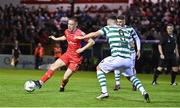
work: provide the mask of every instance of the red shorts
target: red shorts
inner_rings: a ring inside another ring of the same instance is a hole
[[[80,56],[72,56],[72,55],[68,53],[64,53],[59,59],[60,59],[65,63],[67,67],[73,71],[74,71],[78,70],[79,66],[80,65],[82,61],[82,57]]]

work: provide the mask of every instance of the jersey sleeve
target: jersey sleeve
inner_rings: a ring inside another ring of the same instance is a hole
[[[134,38],[138,38],[139,37],[134,28],[131,28],[131,36]]]
[[[139,49],[140,51],[141,43],[140,39],[138,35],[134,29],[135,28],[132,28],[131,33],[131,35],[135,41],[138,51]]]
[[[102,34],[100,35],[106,36],[109,31],[109,27],[107,26],[104,27],[99,30],[98,31]]]

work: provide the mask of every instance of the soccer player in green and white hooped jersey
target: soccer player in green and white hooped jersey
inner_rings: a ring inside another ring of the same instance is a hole
[[[136,32],[133,28],[134,27],[131,27],[124,24],[126,23],[125,16],[121,15],[122,16],[118,16],[117,19],[117,25],[124,29],[125,30],[129,32],[130,32],[131,36],[132,36],[131,55],[131,59],[133,63],[133,67],[131,68],[134,68],[134,74],[136,74],[135,65],[136,58],[137,56],[137,61],[140,57],[140,49],[141,45],[140,40]],[[114,91],[116,91],[120,89],[120,80],[121,72],[129,81],[129,76],[126,74],[119,71],[121,70],[114,70],[115,79],[116,83],[114,89]],[[131,90],[136,91],[136,87],[133,85],[132,87],[134,88]],[[136,45],[136,52],[135,49],[135,43]]]
[[[130,80],[134,86],[136,86],[141,93],[143,95],[146,102],[150,102],[149,95],[145,90],[141,83],[140,83],[139,79],[136,78],[136,76],[134,76],[133,68],[133,63],[131,60],[131,44],[132,38],[129,32],[124,30],[124,29],[116,25],[116,17],[114,16],[107,18],[107,22],[109,22],[113,23],[113,26],[106,26],[99,30],[95,32],[90,33],[82,37],[78,36],[75,37],[75,39],[84,39],[93,37],[97,37],[103,35],[107,37],[108,38],[108,42],[110,46],[111,52],[111,56],[107,57],[100,62],[96,69],[97,71],[97,77],[99,81],[101,89],[101,95],[98,96],[97,99],[101,99],[109,97],[108,90],[107,92],[106,78],[105,74],[118,69],[123,68],[125,69],[125,73],[128,75],[129,75]]]

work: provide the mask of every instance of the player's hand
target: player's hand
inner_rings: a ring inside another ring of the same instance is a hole
[[[165,57],[162,53],[160,56],[161,59],[165,59]]]
[[[84,51],[83,48],[80,48],[75,51],[78,53],[82,53]]]
[[[137,60],[139,60],[141,55],[141,52],[139,51],[137,51],[136,56],[137,56]]]
[[[83,40],[84,39],[83,36],[75,36],[74,39]]]
[[[55,40],[55,38],[52,34],[50,37],[49,35],[49,38]]]

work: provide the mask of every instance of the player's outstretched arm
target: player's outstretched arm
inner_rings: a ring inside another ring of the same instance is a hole
[[[83,47],[75,51],[78,53],[81,53],[95,44],[95,41],[94,40],[90,38],[88,41],[88,43]]]
[[[95,31],[97,32],[92,32],[84,36],[75,36],[75,39],[84,40],[82,39],[95,38],[101,36],[101,32],[99,31]]]
[[[141,55],[141,54],[140,50],[137,50],[136,57],[137,55],[137,60],[139,60]]]
[[[63,34],[63,36],[59,37],[56,38],[56,37],[52,35],[48,37],[56,41],[61,41],[66,40],[66,38]]]

